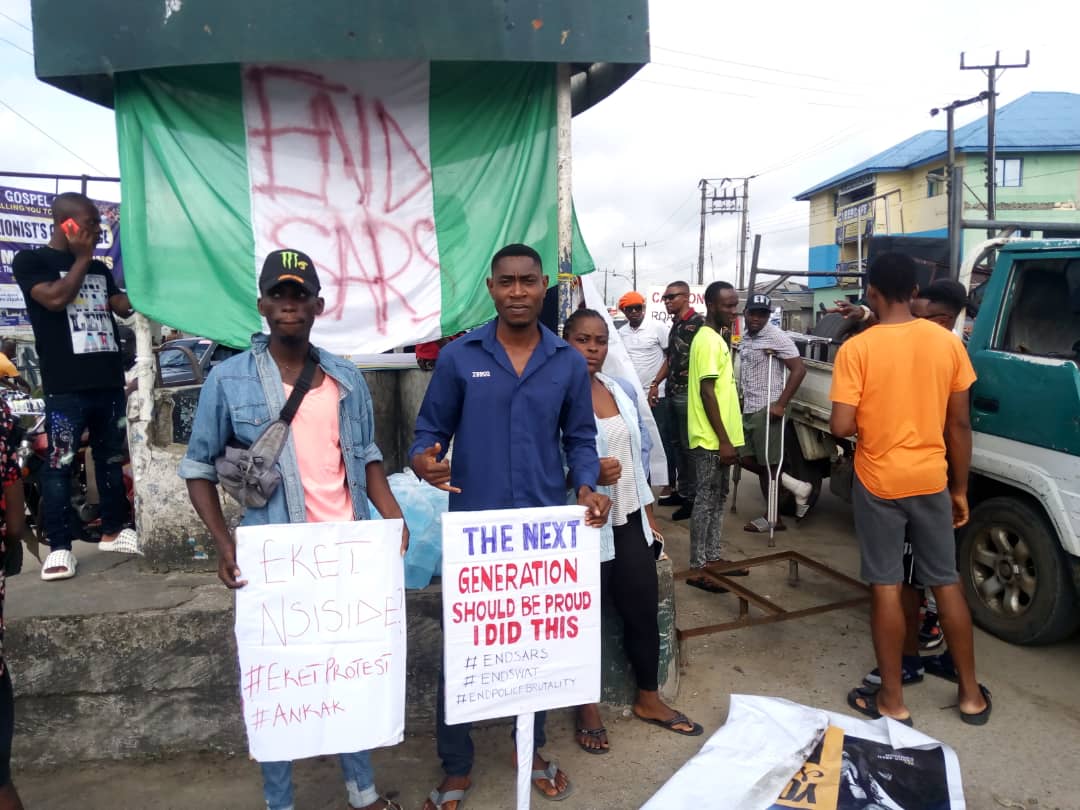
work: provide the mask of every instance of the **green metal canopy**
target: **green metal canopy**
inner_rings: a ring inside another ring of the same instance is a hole
[[[111,0],[107,3],[88,3],[83,0],[32,0],[36,72],[39,79],[104,106],[112,107],[114,73],[176,66],[233,63],[363,60],[492,61],[571,63],[574,67],[574,113],[580,113],[618,88],[649,60],[648,0],[314,0],[274,0],[265,3],[242,0]]]

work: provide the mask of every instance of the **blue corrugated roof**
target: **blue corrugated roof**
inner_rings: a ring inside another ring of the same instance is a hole
[[[1080,94],[1060,92],[1031,92],[998,109],[996,125],[997,151],[1002,152],[1018,152],[1080,151]],[[795,200],[805,200],[819,192],[865,174],[905,170],[946,156],[946,134],[944,130],[929,130],[918,134],[796,195]],[[986,152],[986,121],[985,117],[957,129],[955,135],[957,152]]]

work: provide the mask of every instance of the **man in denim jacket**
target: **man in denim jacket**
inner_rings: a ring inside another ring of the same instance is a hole
[[[249,446],[281,411],[311,352],[310,331],[324,304],[315,267],[309,257],[296,250],[278,250],[267,255],[259,280],[259,311],[269,325],[270,335],[254,334],[251,349],[220,364],[208,376],[202,390],[186,456],[179,466],[179,475],[186,480],[192,504],[216,542],[219,578],[231,589],[246,585],[236,563],[235,542],[222,514],[214,462],[232,439]],[[358,368],[327,351],[318,351],[318,368],[290,428],[290,435],[277,463],[282,479],[265,507],[246,509],[243,526],[369,519],[368,498],[385,519],[402,518],[402,513],[388,485],[379,448],[375,445],[372,400]],[[377,793],[368,751],[340,754],[350,807],[365,810],[401,809]],[[262,762],[264,794],[269,810],[293,810],[292,762]],[[404,530],[400,553],[408,548],[408,529]]]

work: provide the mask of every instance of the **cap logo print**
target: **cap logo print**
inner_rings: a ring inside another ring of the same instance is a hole
[[[291,251],[282,251],[280,255],[283,269],[287,270],[302,269],[306,269],[306,262],[301,261],[297,252]]]

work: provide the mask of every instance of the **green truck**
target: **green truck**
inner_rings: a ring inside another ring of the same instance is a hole
[[[1070,636],[1080,625],[1080,294],[1080,240],[1000,239],[986,242],[965,261],[959,280],[968,285],[973,267],[992,250],[998,255],[990,277],[972,297],[980,302],[967,345],[978,379],[971,391],[973,453],[969,491],[971,521],[957,533],[959,571],[974,618],[981,627],[1007,641],[1019,644],[1047,644]],[[835,347],[843,335],[805,338],[808,374],[792,405],[791,429],[797,442],[792,471],[817,482],[828,476],[832,492],[849,500],[854,442],[832,438],[828,430],[829,388]]]

